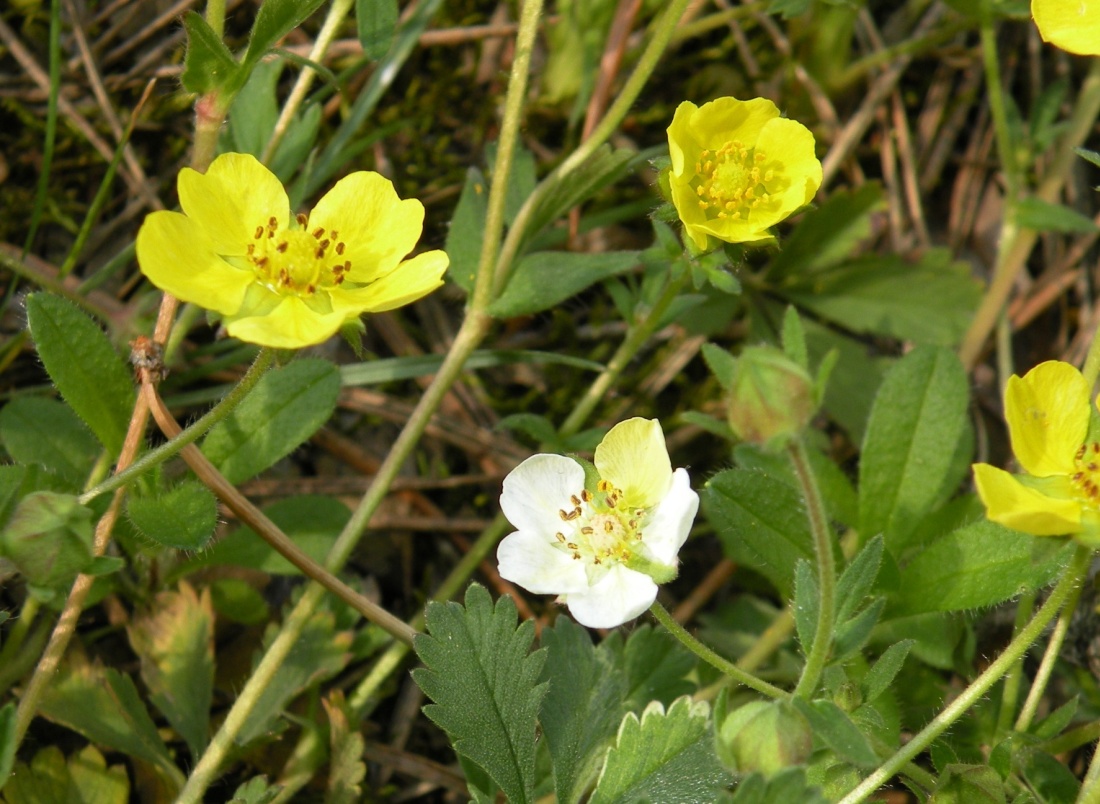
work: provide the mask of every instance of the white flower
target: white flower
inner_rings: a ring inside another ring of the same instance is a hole
[[[557,594],[577,621],[586,626],[608,628],[627,622],[643,613],[656,599],[657,584],[675,578],[678,552],[690,530],[699,502],[684,469],[672,470],[661,427],[658,421],[634,418],[613,426],[595,451],[594,462],[599,478],[594,488],[585,488],[585,469],[577,462],[561,455],[537,454],[527,459],[505,478],[500,502],[504,514],[517,530],[500,543],[497,554],[500,575],[536,594]]]

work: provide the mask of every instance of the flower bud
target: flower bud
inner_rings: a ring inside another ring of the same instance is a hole
[[[772,449],[782,449],[809,423],[818,406],[813,381],[806,370],[773,346],[747,347],[736,360],[730,385],[728,421],[731,428],[740,439]]]
[[[717,732],[717,753],[720,760],[737,775],[758,772],[770,776],[787,767],[804,763],[812,751],[812,733],[809,722],[789,701],[755,701],[734,710],[722,721]]]
[[[839,708],[848,713],[855,711],[863,702],[862,692],[858,683],[850,681],[843,683],[838,687],[833,695],[833,701]]]
[[[1005,786],[998,774],[991,766],[952,764],[946,767],[930,799],[928,804],[1006,804]]]

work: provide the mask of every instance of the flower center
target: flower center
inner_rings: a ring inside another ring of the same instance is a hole
[[[634,545],[643,539],[642,527],[647,511],[643,509],[628,509],[622,505],[622,491],[612,486],[609,482],[600,480],[595,496],[585,488],[570,497],[573,509],[559,509],[559,515],[565,526],[563,530],[556,533],[556,547],[571,553],[574,560],[582,560],[593,566],[605,566],[629,561],[633,554]]]
[[[342,259],[346,246],[338,237],[338,232],[320,227],[308,228],[308,217],[299,213],[296,219],[297,226],[280,229],[275,218],[271,217],[265,226],[257,226],[253,236],[254,241],[247,248],[248,259],[256,273],[258,281],[276,293],[311,297],[318,289],[329,289],[342,283],[351,266],[350,260]]]
[[[1075,462],[1076,470],[1070,478],[1079,495],[1083,496],[1085,503],[1094,507],[1100,507],[1100,443],[1094,442],[1080,447],[1075,456]]]
[[[750,215],[752,210],[769,199],[769,191],[766,185],[774,180],[774,170],[762,168],[767,159],[766,154],[755,148],[746,148],[739,140],[733,140],[715,151],[704,149],[695,165],[696,178],[691,182],[699,198],[698,203],[709,219],[746,220]]]

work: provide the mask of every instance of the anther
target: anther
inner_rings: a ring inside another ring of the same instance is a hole
[[[286,241],[282,241],[276,246],[276,250],[280,253],[285,253],[288,248],[288,244]]]
[[[560,532],[555,532],[555,536],[558,542],[565,543],[566,539],[564,535]]]
[[[571,495],[570,499],[574,506],[579,506],[581,503],[581,499],[576,495]]]
[[[337,255],[343,255],[345,248],[345,244],[342,242],[337,242],[335,249]],[[333,234],[333,238],[335,238],[335,231]]]
[[[259,239],[263,236],[264,229],[262,226],[257,226],[254,235],[254,239]]]
[[[304,227],[308,222],[308,217],[303,213],[297,213],[295,217],[296,220],[299,225]]]

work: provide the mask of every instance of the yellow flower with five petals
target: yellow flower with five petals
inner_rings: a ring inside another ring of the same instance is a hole
[[[1032,16],[1043,40],[1067,52],[1082,55],[1100,55],[1100,0],[1032,0],[1031,5]]]
[[[317,204],[309,215],[292,216],[287,195],[280,181],[253,156],[229,152],[216,158],[205,174],[185,167],[177,178],[181,212],[160,211],[149,214],[138,233],[136,248],[140,268],[153,284],[180,299],[220,313],[230,335],[249,342],[277,348],[298,348],[322,342],[364,313],[390,310],[415,300],[440,286],[448,261],[444,251],[430,251],[405,261],[421,236],[424,209],[419,200],[399,200],[391,182],[375,172],[359,171],[342,178]]]
[[[760,97],[746,102],[725,96],[698,107],[692,102],[681,102],[668,129],[671,164],[669,183],[673,203],[688,235],[700,251],[712,250],[711,237],[733,243],[758,241],[772,238],[769,228],[811,202],[822,181],[822,167],[815,155],[815,142],[811,131],[796,121],[780,117],[777,107],[769,100]]]
[[[978,493],[986,507],[988,519],[1011,528],[1039,536],[1069,535],[1086,544],[1100,544],[1100,444],[1088,441],[1091,415],[1088,383],[1074,366],[1060,361],[1049,361],[1036,366],[1022,378],[1014,375],[1008,381],[1005,393],[1005,412],[1013,451],[1024,474],[1014,475],[987,464],[974,464],[973,469]]]

